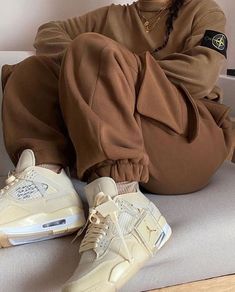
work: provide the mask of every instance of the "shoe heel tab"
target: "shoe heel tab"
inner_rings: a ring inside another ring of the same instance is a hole
[[[85,192],[89,205],[89,206],[93,206],[94,199],[96,195],[100,192],[105,192],[103,193],[110,195],[108,196],[115,197],[118,193],[118,191],[116,183],[111,177],[100,177],[91,182],[85,186],[84,187]]]
[[[21,172],[30,167],[35,166],[36,162],[35,156],[33,151],[30,149],[25,149],[21,154],[15,169],[17,173],[20,172]]]

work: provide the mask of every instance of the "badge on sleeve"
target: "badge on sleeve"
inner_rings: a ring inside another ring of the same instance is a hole
[[[226,35],[220,32],[215,31],[211,30],[206,30],[203,38],[201,44],[201,46],[204,46],[213,49],[217,51],[223,55],[227,58],[227,53],[228,41]]]

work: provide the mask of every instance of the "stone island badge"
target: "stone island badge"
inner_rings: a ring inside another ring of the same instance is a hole
[[[220,32],[215,31],[211,30],[206,30],[203,38],[201,44],[201,46],[204,46],[213,49],[217,51],[223,55],[227,58],[227,53],[228,41],[226,35]]]

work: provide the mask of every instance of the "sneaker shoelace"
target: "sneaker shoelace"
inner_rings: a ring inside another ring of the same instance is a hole
[[[6,192],[5,191],[9,190],[11,186],[13,186],[17,181],[18,183],[19,179],[16,175],[14,171],[9,171],[7,179],[5,181],[5,186],[1,189],[0,190],[0,195],[2,195]]]
[[[109,227],[107,220],[108,216],[113,223],[124,247],[127,255],[127,260],[131,262],[132,258],[127,245],[122,231],[120,225],[118,221],[117,213],[119,209],[113,199],[109,195],[102,193],[104,192],[99,192],[95,198],[94,207],[89,209],[89,215],[85,225],[82,229],[80,229],[75,237],[72,241],[73,243],[77,238],[77,237],[81,235],[86,228],[87,227],[86,233],[81,243],[80,248],[80,252],[86,251],[90,249],[94,249],[97,248],[99,241],[107,234],[106,232]]]

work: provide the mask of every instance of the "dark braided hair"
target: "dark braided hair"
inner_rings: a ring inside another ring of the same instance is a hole
[[[169,13],[168,17],[166,21],[166,31],[163,44],[157,48],[153,50],[152,54],[153,53],[155,53],[159,51],[164,48],[167,44],[169,39],[170,34],[173,29],[173,23],[176,18],[177,18],[178,14],[179,11],[181,7],[184,3],[184,0],[172,0],[172,3],[169,9]]]

